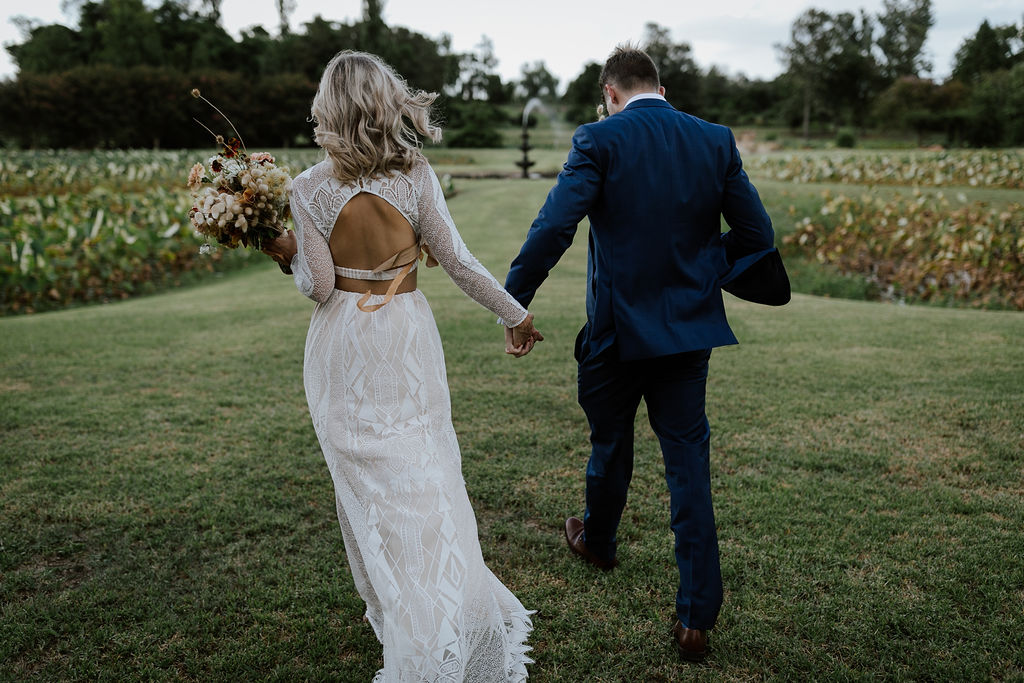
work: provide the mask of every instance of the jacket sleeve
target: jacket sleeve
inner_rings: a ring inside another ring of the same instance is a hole
[[[555,185],[549,193],[544,204],[530,228],[523,246],[512,264],[504,286],[524,307],[528,307],[541,283],[571,244],[579,223],[586,215],[596,200],[601,188],[602,176],[598,151],[592,136],[583,125],[574,132],[571,150]]]
[[[727,168],[722,203],[722,214],[731,229],[722,238],[730,257],[772,248],[774,243],[774,233],[770,218],[764,208],[756,189],[751,183],[743,168],[739,152],[733,134],[729,131],[730,156]]]

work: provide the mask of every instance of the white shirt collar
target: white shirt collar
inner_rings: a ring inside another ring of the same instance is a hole
[[[664,101],[667,101],[665,97],[660,94],[652,92],[646,92],[644,93],[639,93],[631,97],[626,103],[625,108],[635,101],[646,99],[656,99]]]

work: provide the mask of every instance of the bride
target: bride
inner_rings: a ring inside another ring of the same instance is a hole
[[[442,131],[428,120],[435,94],[411,91],[402,79],[375,55],[344,50],[328,62],[312,105],[316,141],[326,152],[326,159],[301,173],[293,182],[291,204],[295,228],[264,248],[269,255],[292,270],[297,289],[316,302],[305,345],[304,384],[311,418],[335,487],[338,516],[355,585],[367,607],[366,616],[384,650],[384,665],[373,681],[521,681],[527,677],[526,639],[532,628],[530,613],[484,564],[475,519],[462,476],[460,451],[453,427],[442,345],[429,305],[416,286],[417,265],[425,255],[427,265],[439,264],[466,294],[501,318],[513,330],[506,351],[520,357],[544,337],[533,327],[532,318],[469,252],[450,217],[436,176],[420,150],[416,132],[437,141]]]

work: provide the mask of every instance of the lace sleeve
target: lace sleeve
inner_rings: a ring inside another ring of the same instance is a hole
[[[290,203],[297,244],[297,251],[291,262],[291,266],[296,287],[303,295],[319,303],[325,303],[334,290],[335,274],[333,261],[326,240],[316,226],[306,207],[306,199],[298,184],[293,182]]]
[[[527,312],[500,284],[474,256],[468,249],[457,230],[448,210],[441,187],[436,175],[427,163],[421,163],[412,172],[419,191],[418,203],[419,227],[423,243],[430,248],[431,253],[459,288],[475,301],[497,315],[503,324],[511,327],[520,323],[526,318]]]

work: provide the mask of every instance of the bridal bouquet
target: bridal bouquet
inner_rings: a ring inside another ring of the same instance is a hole
[[[209,158],[205,163],[196,163],[190,171],[187,182],[192,195],[192,206],[189,212],[190,221],[197,232],[215,240],[219,244],[232,249],[242,246],[261,249],[265,241],[273,240],[287,230],[285,223],[289,216],[289,193],[291,178],[285,168],[277,167],[273,155],[261,152],[248,154],[238,132],[224,114],[194,89],[191,95],[205,101],[226,119],[237,136],[227,140],[207,129],[220,147],[220,152]],[[201,248],[201,253],[209,253],[210,245],[209,240]]]

